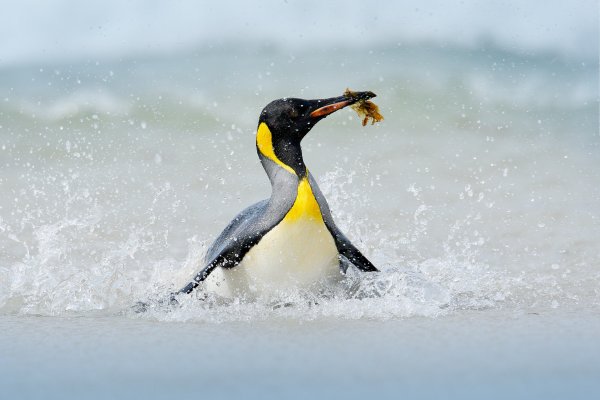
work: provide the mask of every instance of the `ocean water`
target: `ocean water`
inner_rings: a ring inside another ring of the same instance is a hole
[[[192,396],[204,398],[321,398],[340,397],[352,399],[371,397],[390,399],[404,398],[531,399],[597,398],[600,393],[597,380],[600,349],[597,338],[600,322],[597,312],[511,313],[489,311],[483,312],[469,311],[441,318],[414,318],[386,320],[367,319],[353,320],[325,319],[308,323],[296,320],[237,322],[210,324],[195,322],[161,322],[126,318],[3,317],[0,322],[3,334],[0,338],[2,386],[6,398],[171,398],[175,396]]]
[[[347,393],[350,398],[375,393],[391,398],[403,389],[417,397],[561,397],[568,394],[582,398],[598,392],[600,300],[600,153],[598,58],[547,52],[516,51],[488,43],[477,47],[427,43],[289,50],[277,45],[252,46],[234,43],[163,54],[6,65],[0,68],[0,313],[3,384],[10,393],[33,397],[99,397],[140,393],[150,399],[200,388],[216,397],[246,392],[258,396]],[[202,256],[213,239],[239,210],[270,195],[270,185],[255,153],[254,136],[259,112],[269,101],[282,97],[322,98],[339,95],[347,88],[375,91],[385,122],[364,128],[351,110],[341,110],[319,123],[303,142],[305,160],[327,197],[337,223],[382,272],[365,276],[352,270],[342,284],[321,297],[299,292],[251,302],[181,297],[179,307],[154,306],[142,315],[130,310],[137,300],[157,300],[185,283],[201,266]]]

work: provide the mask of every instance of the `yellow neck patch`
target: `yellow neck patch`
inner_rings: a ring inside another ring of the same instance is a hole
[[[288,222],[294,222],[303,219],[308,219],[323,223],[323,220],[320,208],[313,193],[307,178],[303,177],[298,186],[297,195],[296,199],[292,207],[286,215],[283,221]]]
[[[266,157],[280,166],[292,174],[296,175],[295,171],[289,166],[278,159],[274,152],[272,140],[272,134],[267,125],[264,122],[259,125],[256,137],[257,146],[262,155]]]

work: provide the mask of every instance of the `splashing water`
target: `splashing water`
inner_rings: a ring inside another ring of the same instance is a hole
[[[224,302],[209,295],[204,301],[190,295],[179,299],[180,307],[153,307],[139,318],[166,320],[232,321],[273,319],[368,318],[379,319],[443,315],[461,310],[554,308],[574,304],[599,305],[600,262],[599,193],[594,172],[598,170],[597,114],[594,67],[564,62],[546,64],[544,60],[489,50],[485,57],[457,49],[444,51],[391,48],[373,56],[383,61],[373,72],[382,76],[378,83],[363,82],[378,94],[386,122],[365,130],[351,113],[336,115],[319,124],[303,143],[306,159],[326,196],[339,226],[382,271],[377,274],[361,274],[352,270],[338,287],[325,287],[322,294],[297,292],[251,301]],[[147,66],[126,61],[105,66],[81,66],[89,80],[76,88],[47,71],[8,70],[3,73],[26,94],[20,99],[14,90],[2,105],[0,171],[0,314],[63,315],[132,313],[129,308],[138,300],[159,299],[179,287],[199,269],[208,244],[240,209],[268,195],[269,185],[253,153],[253,127],[261,106],[278,96],[324,97],[342,90],[323,77],[319,91],[306,89],[297,94],[296,85],[309,77],[300,65],[287,65],[296,73],[292,87],[252,88],[252,76],[239,76],[239,71],[222,71],[222,55],[215,54],[203,67],[226,76],[227,87],[220,87],[190,66],[186,67],[202,89],[190,89],[189,81],[163,81],[157,71],[155,89],[144,91],[148,70],[174,68],[176,61],[149,60]],[[33,102],[28,75],[54,82]],[[345,68],[361,88],[362,64],[347,63]],[[272,67],[273,82],[284,83],[285,71]],[[286,55],[270,52],[268,56],[285,65]],[[503,60],[488,74],[490,60]],[[246,66],[260,61],[247,53]],[[109,75],[110,91],[99,85]],[[531,87],[521,85],[517,78],[522,75]],[[384,67],[401,63],[403,71]],[[313,55],[327,63],[330,55]],[[426,75],[421,71],[423,63],[431,66]],[[227,95],[234,86],[238,96]],[[334,56],[345,60],[343,51]]]

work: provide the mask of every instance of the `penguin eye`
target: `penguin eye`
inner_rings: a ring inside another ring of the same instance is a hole
[[[297,118],[299,116],[299,112],[294,108],[289,111],[289,116],[292,118]]]

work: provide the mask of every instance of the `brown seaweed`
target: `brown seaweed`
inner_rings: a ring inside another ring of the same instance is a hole
[[[368,100],[361,99],[357,101],[357,102],[350,106],[362,119],[362,125],[365,126],[368,122],[371,118],[371,124],[382,121],[384,118],[379,111],[379,107],[374,103]],[[352,91],[347,88],[343,95],[352,98],[357,98],[357,93]]]

